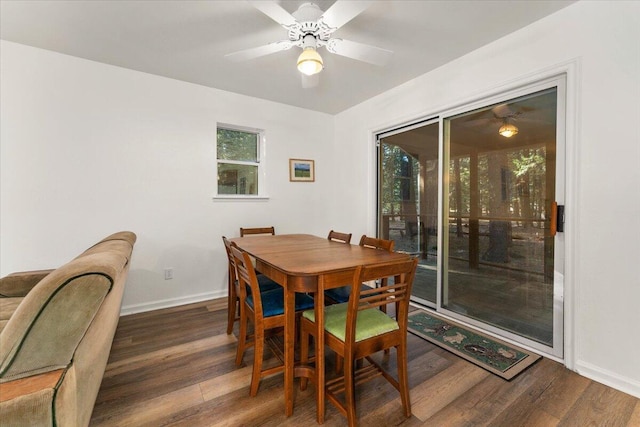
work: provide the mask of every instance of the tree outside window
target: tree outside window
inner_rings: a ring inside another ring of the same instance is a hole
[[[262,137],[262,132],[258,130],[250,130],[218,126],[217,131],[217,147],[216,151],[217,163],[217,178],[218,182],[217,191],[218,196],[232,195],[245,196],[256,196],[260,194],[259,183],[259,178],[261,170],[260,148]]]

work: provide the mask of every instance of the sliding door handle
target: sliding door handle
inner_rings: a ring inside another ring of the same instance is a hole
[[[564,228],[565,220],[564,210],[565,206],[563,205],[557,205],[556,215],[557,219],[556,222],[557,224],[556,229],[557,227],[557,232],[564,232]]]
[[[550,236],[553,237],[555,236],[557,232],[564,232],[564,205],[558,205],[556,201],[551,203],[550,215]]]
[[[556,201],[551,202],[550,217],[550,236],[553,237],[556,235],[557,231],[557,222],[558,206]]]

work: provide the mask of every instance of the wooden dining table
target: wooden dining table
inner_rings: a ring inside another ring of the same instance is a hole
[[[316,383],[317,420],[321,425],[324,421],[325,405],[323,385],[324,379],[324,290],[352,284],[355,269],[359,266],[407,259],[410,255],[391,252],[331,241],[325,238],[306,234],[275,235],[253,236],[229,239],[256,260],[256,269],[282,286],[285,290],[284,371],[285,412],[287,417],[293,414],[294,400],[294,377],[298,376],[310,378]],[[295,326],[295,292],[313,293],[315,304],[314,309],[317,328],[315,367],[296,365],[294,353],[296,339]]]

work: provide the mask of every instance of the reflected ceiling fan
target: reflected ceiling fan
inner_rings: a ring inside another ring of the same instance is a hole
[[[514,124],[515,121],[532,122],[542,122],[538,118],[531,117],[531,113],[537,110],[531,107],[519,106],[516,109],[513,104],[506,103],[497,105],[478,114],[480,117],[469,120],[464,124],[468,127],[472,127],[483,126],[483,132],[495,132],[494,128],[490,127],[492,123],[499,124],[498,134],[504,137],[509,138],[516,135],[519,131],[518,127]]]
[[[302,74],[303,87],[312,87],[318,84],[318,74],[323,68],[323,61],[317,49],[324,46],[329,52],[361,61],[380,66],[386,65],[394,52],[369,45],[338,38],[331,38],[334,32],[368,8],[373,1],[349,1],[337,0],[328,10],[323,12],[316,4],[310,3],[302,4],[292,15],[278,4],[272,1],[248,1],[251,5],[275,21],[288,31],[288,39],[274,42],[258,47],[243,50],[225,55],[229,59],[235,61],[243,61],[290,49],[295,46],[299,47],[303,50],[297,61],[297,68]]]

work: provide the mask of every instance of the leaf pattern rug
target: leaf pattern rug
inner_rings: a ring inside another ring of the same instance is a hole
[[[409,314],[408,327],[410,332],[435,344],[505,379],[509,380],[541,358],[536,354],[480,333],[430,312],[423,310],[415,310]]]

